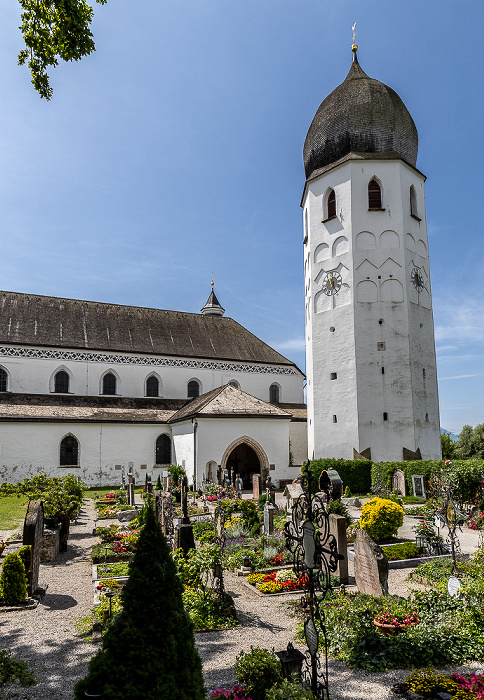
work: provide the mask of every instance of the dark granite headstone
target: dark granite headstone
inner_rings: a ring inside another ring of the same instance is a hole
[[[42,501],[30,501],[28,506],[23,529],[23,545],[31,545],[31,558],[30,569],[27,573],[28,587],[28,594],[31,596],[38,586],[39,573],[43,536],[43,528],[44,514]]]
[[[388,561],[379,545],[363,530],[358,530],[356,536],[354,548],[355,559],[354,560],[355,576],[356,582],[359,592],[366,593],[377,596],[388,595],[388,572],[389,568]]]

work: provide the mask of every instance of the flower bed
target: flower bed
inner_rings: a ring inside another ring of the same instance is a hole
[[[247,582],[263,594],[288,593],[298,591],[304,588],[305,582],[308,580],[306,575],[299,577],[291,570],[287,569],[283,569],[274,571],[266,574],[262,573],[251,573],[247,578]]]

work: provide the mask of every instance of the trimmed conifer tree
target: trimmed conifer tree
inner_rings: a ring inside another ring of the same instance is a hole
[[[195,646],[193,626],[183,606],[182,597],[182,586],[167,544],[150,504],[147,509],[145,523],[140,534],[135,555],[130,567],[129,579],[122,592],[123,610],[115,616],[103,637],[101,650],[91,659],[87,676],[75,686],[75,699],[84,700],[86,691],[92,695],[99,694],[105,700],[204,700],[206,695],[203,679],[201,661]]]
[[[3,602],[8,605],[15,605],[23,601],[27,598],[27,581],[25,569],[22,559],[17,553],[10,553],[5,556],[0,577],[0,589]]]
[[[156,490],[157,490],[161,491],[163,487],[162,486],[160,475],[159,474],[156,482],[155,489]]]

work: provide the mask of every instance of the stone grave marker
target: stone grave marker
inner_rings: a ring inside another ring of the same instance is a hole
[[[195,544],[193,532],[193,527],[188,516],[188,481],[186,475],[182,480],[181,497],[182,517],[177,525],[176,534],[176,547],[183,549],[185,556],[189,549],[195,549]]]
[[[264,536],[271,536],[274,531],[274,526],[273,522],[274,518],[274,506],[270,503],[267,500],[263,510],[264,518],[264,522],[263,526],[264,530]]]
[[[393,474],[392,479],[392,489],[397,492],[403,496],[407,496],[407,489],[405,475],[403,471],[399,469],[396,469]]]
[[[360,592],[377,596],[384,595],[388,595],[388,572],[389,568],[388,561],[379,545],[363,530],[358,530],[356,536],[354,547],[354,564],[356,584]]]
[[[134,506],[134,490],[135,484],[134,477],[132,473],[128,473],[128,486],[127,497],[128,505],[133,506]]]
[[[426,498],[425,486],[424,481],[424,475],[412,475],[413,494],[415,497]]]
[[[338,567],[335,574],[339,577],[341,584],[348,584],[348,565],[347,542],[347,532],[346,517],[332,513],[330,513],[329,517],[330,533],[335,537],[337,545],[337,550],[345,559],[338,561]]]
[[[27,573],[28,589],[28,594],[31,596],[38,586],[39,571],[43,538],[43,530],[44,514],[42,501],[38,500],[31,500],[28,506],[23,529],[23,545],[31,545],[31,558],[30,569]]]
[[[303,494],[303,488],[299,482],[286,485],[283,495],[287,498],[287,510],[288,514],[290,514],[299,496]]]
[[[260,495],[261,489],[261,475],[259,474],[254,473],[253,476],[253,498],[254,500],[258,500]]]

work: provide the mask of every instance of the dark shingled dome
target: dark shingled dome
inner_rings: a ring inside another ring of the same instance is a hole
[[[306,136],[303,153],[306,178],[310,177],[315,171],[333,163],[352,152],[378,154],[393,153],[412,165],[416,165],[418,145],[418,136],[416,127],[404,103],[394,90],[380,82],[369,77],[360,67],[355,54],[351,68],[346,78],[321,104],[317,111]]]

